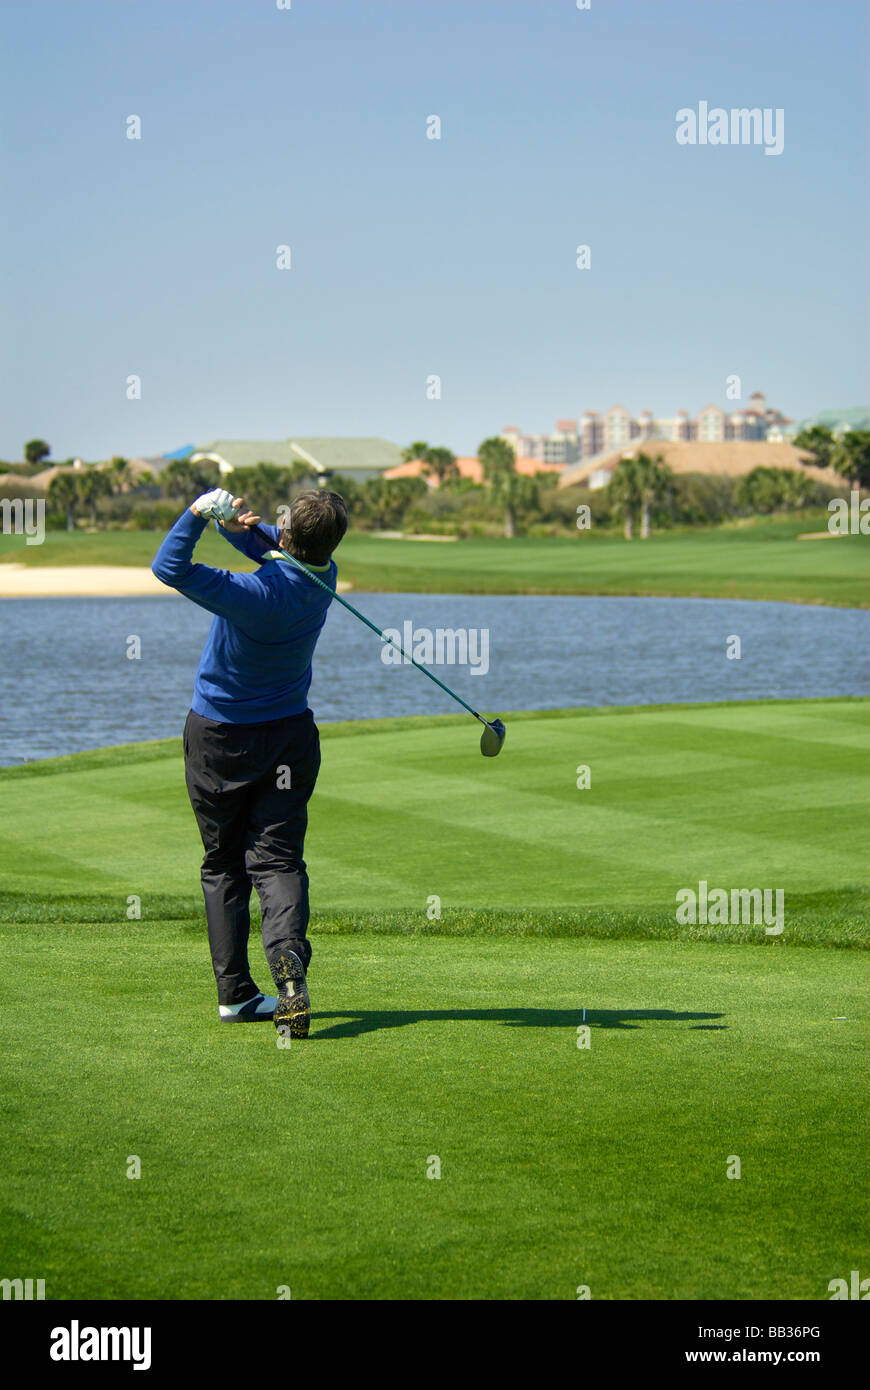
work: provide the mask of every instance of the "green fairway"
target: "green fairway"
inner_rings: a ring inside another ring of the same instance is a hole
[[[0,1250],[4,1269],[47,1279],[46,1297],[275,1298],[283,1285],[297,1298],[575,1298],[581,1284],[597,1299],[826,1299],[829,1282],[867,1264],[867,956],[865,820],[869,701],[819,700],[510,715],[503,756],[481,760],[472,721],[459,717],[327,726],[307,850],[313,900],[312,1038],[280,1049],[272,1026],[219,1023],[197,882],[200,846],[185,794],[178,741],[110,749],[1,770],[4,975]],[[768,936],[762,924],[677,925],[674,894],[704,879],[712,886],[784,889],[784,933]],[[255,935],[250,958],[261,988],[269,979]],[[591,767],[591,787],[576,788],[577,765]],[[141,1179],[126,1176],[132,1155],[141,1159]]]
[[[499,760],[481,760],[473,724],[465,715],[324,726],[324,764],[312,806],[307,848],[316,924],[347,930],[360,925],[406,930],[585,931],[764,940],[755,926],[688,928],[674,924],[675,892],[698,883],[784,888],[789,922],[787,941],[855,941],[863,924],[866,863],[855,847],[869,772],[868,701],[846,699],[536,713],[509,716],[506,748]],[[116,920],[130,893],[140,896],[143,918],[200,916],[197,870],[201,847],[184,788],[180,741],[164,741],[0,769],[4,893],[0,901],[7,918]],[[590,767],[591,788],[576,787],[578,765]],[[441,919],[426,917],[431,894],[441,899]]]
[[[861,607],[870,606],[870,543],[860,535],[800,542],[798,535],[826,530],[827,512],[756,520],[716,529],[659,533],[642,542],[584,532],[570,538],[479,539],[444,544],[385,539],[351,531],[337,553],[340,577],[358,590],[404,592],[666,595],[762,599]],[[28,546],[22,537],[0,535],[0,560],[35,565],[149,565],[163,537],[157,532],[48,533],[43,546]],[[198,545],[196,555],[203,563],[229,568],[251,568],[249,563],[209,529]]]

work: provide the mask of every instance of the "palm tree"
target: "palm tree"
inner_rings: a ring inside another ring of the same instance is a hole
[[[367,480],[361,489],[362,496],[358,505],[359,512],[371,520],[378,529],[395,530],[402,528],[409,507],[427,493],[427,486],[422,478],[409,478],[387,479],[380,475]]]
[[[844,432],[836,442],[831,458],[831,464],[834,470],[846,477],[853,486],[859,489],[870,488],[870,431],[863,429],[851,429]]]
[[[287,467],[266,461],[259,461],[255,465],[234,469],[231,475],[231,489],[234,495],[244,497],[247,509],[266,517],[273,517],[278,510],[294,493],[312,485],[316,472],[312,465],[296,461]]]
[[[637,455],[636,460],[640,490],[641,538],[648,538],[651,532],[651,511],[654,506],[662,504],[671,496],[673,488],[673,472],[665,463],[661,455],[652,457],[642,452]]]
[[[401,451],[401,457],[404,462],[410,462],[420,459],[424,459],[429,448],[428,442],[423,441],[415,441]]]
[[[181,499],[187,507],[191,505],[199,495],[217,485],[219,476],[218,465],[208,462],[192,464],[188,458],[171,461],[159,476],[163,495],[167,497]]]
[[[75,515],[80,499],[75,475],[71,472],[56,473],[49,485],[47,492],[47,498],[51,505],[59,508],[65,512],[67,530],[72,532],[75,528]]]
[[[74,478],[77,494],[82,504],[89,509],[91,527],[97,527],[97,503],[100,498],[112,494],[112,485],[110,475],[106,469],[91,467],[77,473]]]
[[[653,507],[663,502],[671,495],[673,473],[659,454],[654,458],[643,452],[634,455],[623,456],[612,473],[608,487],[608,500],[615,510],[624,516],[624,534],[627,541],[633,538],[637,519],[640,515],[640,538],[648,538],[651,532],[651,514]]]
[[[427,447],[424,453],[421,457],[427,466],[429,473],[437,478],[439,485],[443,485],[447,478],[458,474],[456,458],[452,451],[445,447]]]
[[[113,493],[119,495],[129,491],[135,484],[137,480],[127,460],[120,456],[114,456],[109,462],[108,471]]]
[[[516,516],[518,507],[529,503],[531,494],[516,471],[516,458],[512,446],[501,437],[495,436],[484,440],[479,447],[477,456],[485,478],[489,482],[494,501],[504,507],[505,517],[505,538],[513,538],[516,533]]]
[[[626,456],[621,459],[612,472],[607,488],[609,502],[616,512],[624,516],[624,535],[626,540],[633,539],[635,520],[641,504],[641,482],[636,457]]]
[[[540,490],[537,478],[514,472],[507,480],[510,502],[516,515],[524,515],[540,506]],[[503,487],[497,489],[496,495],[503,498],[504,494]]]
[[[836,441],[832,432],[829,428],[821,426],[811,426],[802,430],[794,437],[793,442],[794,447],[806,450],[810,456],[800,459],[801,464],[808,466],[813,465],[820,468],[827,468],[831,463],[832,455],[836,446]]]

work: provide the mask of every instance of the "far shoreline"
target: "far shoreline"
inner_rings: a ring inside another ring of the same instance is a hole
[[[88,598],[119,599],[146,597],[180,598],[182,594],[156,579],[149,567],[98,565],[38,566],[0,561],[0,601],[21,599]],[[750,594],[739,591],[715,594],[687,590],[666,592],[625,587],[617,592],[604,588],[538,589],[532,586],[524,590],[480,588],[472,578],[464,589],[440,587],[425,588],[386,588],[377,583],[366,583],[358,587],[350,581],[338,580],[336,590],[339,595],[356,591],[360,594],[418,593],[448,597],[607,598],[695,599],[714,601],[770,603],[866,612],[870,606],[870,595],[864,603],[841,602],[829,597]]]
[[[145,597],[181,597],[177,592],[157,579],[149,567],[97,565],[36,566],[13,562],[0,563],[0,599],[21,598],[70,598],[91,597],[114,598]],[[353,586],[345,581],[339,581],[337,587],[338,593],[349,592]]]

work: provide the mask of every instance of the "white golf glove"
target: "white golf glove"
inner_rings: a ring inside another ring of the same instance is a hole
[[[204,519],[213,519],[219,522],[225,522],[232,521],[235,516],[232,494],[220,488],[215,488],[199,496],[193,504],[197,513]]]

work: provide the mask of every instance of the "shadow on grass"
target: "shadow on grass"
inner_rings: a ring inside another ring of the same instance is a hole
[[[575,1029],[584,1022],[582,1007],[576,1009],[540,1009],[528,1008],[417,1010],[390,1010],[372,1011],[354,1010],[317,1013],[312,1018],[313,1031],[311,1040],[319,1040],[356,1037],[366,1033],[424,1022],[440,1023],[457,1021],[493,1022],[512,1027]],[[591,1027],[610,1029],[633,1030],[645,1021],[686,1022],[698,1031],[720,1031],[728,1025],[704,1022],[724,1017],[719,1013],[680,1013],[667,1010],[586,1010],[585,1023]],[[346,1020],[324,1028],[319,1025],[330,1019]]]

